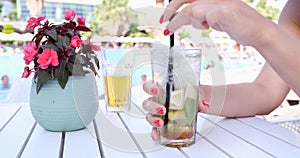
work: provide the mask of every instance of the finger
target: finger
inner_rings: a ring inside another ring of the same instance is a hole
[[[209,23],[207,21],[207,14],[209,14],[214,6],[213,4],[206,4],[194,3],[192,7],[191,22],[191,23],[194,28],[203,29],[208,29],[209,27]]]
[[[199,29],[206,30],[204,29],[209,29],[209,26],[206,20],[202,19],[196,19],[192,17],[191,18],[191,24],[194,28]]]
[[[144,83],[143,86],[144,91],[150,94],[155,96],[159,94],[159,88],[152,82],[154,81],[148,81]]]
[[[149,98],[145,100],[144,100],[142,104],[143,108],[147,111],[152,114],[163,115],[165,115],[166,111],[166,109],[163,105],[159,104],[152,99],[154,98]]]
[[[223,29],[220,24],[222,24],[221,21],[221,20],[226,18],[222,17],[226,14],[221,12],[225,12],[223,11],[218,10],[220,9],[214,9],[212,10],[208,13],[207,12],[206,18],[207,16],[207,24],[212,28],[219,31],[223,31]]]
[[[172,34],[173,33],[183,25],[186,25],[191,24],[191,19],[190,21],[191,17],[192,11],[190,6],[185,7],[182,11],[181,11],[176,14],[166,27],[167,27],[168,32],[169,30],[168,34]],[[165,35],[167,35],[166,32]]]
[[[160,19],[160,23],[162,23],[170,20],[176,13],[176,12],[182,5],[194,2],[196,0],[172,0],[167,6],[163,14]]]
[[[153,126],[151,136],[153,141],[159,141],[160,139],[160,133],[158,128],[154,127]]]
[[[161,118],[154,116],[151,114],[147,114],[146,117],[146,119],[150,124],[151,125],[154,127],[160,128],[163,127],[164,123],[164,122]]]
[[[178,29],[182,26],[185,25],[191,24],[190,15],[188,15],[184,13],[181,12],[177,14],[170,22],[166,27],[169,32],[167,33],[169,34],[164,33],[164,35],[168,35],[172,34]]]

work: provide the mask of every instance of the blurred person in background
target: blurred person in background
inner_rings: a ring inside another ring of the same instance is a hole
[[[2,84],[1,88],[4,89],[9,89],[10,87],[9,81],[9,77],[7,75],[3,75],[1,78]]]

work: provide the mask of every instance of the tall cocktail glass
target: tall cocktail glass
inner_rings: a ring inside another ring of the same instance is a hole
[[[164,121],[164,126],[160,130],[160,144],[171,147],[184,147],[189,146],[195,142],[198,98],[200,81],[201,59],[201,49],[186,49],[179,47],[168,48],[162,47],[159,48],[154,48],[151,52],[151,60],[153,80],[155,84],[159,87],[159,95],[155,97],[155,100],[166,107],[167,111],[166,115],[161,117]]]

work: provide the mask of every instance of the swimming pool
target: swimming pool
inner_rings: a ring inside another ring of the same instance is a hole
[[[16,79],[21,77],[25,65],[23,59],[23,54],[19,54],[15,55],[0,55],[0,77],[3,75],[8,75],[10,79],[11,86]],[[152,76],[151,70],[151,66],[148,62],[146,64],[138,66],[135,67],[133,71],[132,78],[132,84],[133,86],[141,83],[141,77],[143,74],[147,75],[147,80],[151,80]],[[253,65],[253,63],[237,61],[225,61],[223,67],[224,65],[224,70],[230,70],[240,68],[244,68]],[[7,96],[8,90],[1,90],[0,88],[0,100],[5,98]],[[126,49],[111,49],[112,53],[115,51],[121,51],[125,53],[126,53]],[[202,71],[204,69],[207,64],[208,63],[202,62],[201,67]],[[116,56],[111,59],[116,60],[117,60],[121,57],[117,56]]]
[[[25,64],[23,60],[23,56],[22,54],[18,54],[16,55],[0,55],[0,77],[4,75],[8,75],[9,77],[9,82],[11,86],[17,78],[21,78]],[[7,89],[0,89],[0,100],[5,98],[9,90]]]

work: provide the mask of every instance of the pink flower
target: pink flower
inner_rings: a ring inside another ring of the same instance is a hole
[[[95,44],[94,44],[91,42],[90,41],[88,38],[86,41],[85,39],[85,43],[91,47],[93,51],[94,50],[97,51],[101,51],[101,47]]]
[[[49,49],[44,49],[42,53],[38,55],[38,59],[37,62],[41,65],[39,66],[43,69],[47,69],[50,64],[53,66],[57,66],[59,64],[58,60],[58,56],[56,51]]]
[[[67,21],[72,21],[75,17],[76,13],[75,10],[69,10],[65,12],[64,16]]]
[[[32,71],[30,71],[28,66],[27,65],[24,69],[24,71],[22,75],[22,78],[28,78],[30,76],[31,72]]]
[[[40,25],[40,22],[44,20],[46,17],[47,16],[41,16],[43,17],[33,18],[33,17],[28,19],[26,27],[26,31],[28,29],[32,29],[30,28],[34,29],[36,26]]]
[[[24,49],[23,54],[24,52],[24,55],[23,60],[24,60],[26,65],[30,64],[30,63],[36,55],[38,50],[40,46],[36,47],[35,42],[29,42]]]
[[[80,40],[79,36],[75,36],[73,37],[72,37],[70,45],[71,47],[75,48],[81,45],[81,38]]]
[[[85,26],[85,18],[81,16],[78,16],[77,21],[79,25],[81,25]]]

